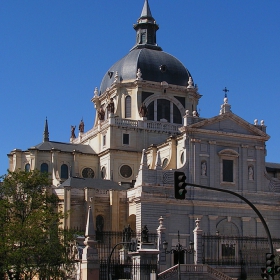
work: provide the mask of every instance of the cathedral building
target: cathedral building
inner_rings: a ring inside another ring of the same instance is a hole
[[[264,121],[250,123],[235,114],[226,93],[215,116],[208,118],[199,115],[197,108],[201,96],[190,72],[177,58],[163,51],[156,38],[156,34],[159,27],[152,15],[148,1],[145,0],[142,12],[134,27],[136,34],[135,44],[126,56],[117,61],[104,75],[99,88],[95,88],[92,100],[96,110],[94,125],[89,131],[84,131],[83,120],[79,126],[79,133],[73,126],[69,143],[63,143],[50,140],[48,123],[46,119],[42,142],[24,151],[16,149],[9,153],[9,170],[13,171],[17,169],[30,170],[36,169],[50,173],[53,183],[53,192],[57,194],[61,200],[59,206],[60,210],[71,213],[63,221],[65,227],[84,229],[86,224],[86,217],[88,206],[92,208],[97,231],[121,231],[128,223],[134,231],[140,231],[145,224],[151,232],[157,229],[159,216],[163,217],[166,230],[166,238],[170,245],[176,244],[179,230],[183,246],[193,239],[196,218],[201,219],[200,228],[207,234],[213,235],[243,237],[266,237],[266,233],[258,216],[248,205],[237,198],[228,194],[197,188],[189,187],[184,199],[174,199],[174,171],[184,171],[188,183],[234,191],[250,200],[262,214],[266,221],[273,238],[278,238],[278,228],[280,220],[280,182],[277,177],[280,169],[280,164],[266,163],[266,143],[269,139]],[[234,258],[241,249],[240,244],[235,244]]]

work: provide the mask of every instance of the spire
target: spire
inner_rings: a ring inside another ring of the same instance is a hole
[[[48,124],[47,117],[45,121],[45,126],[43,136],[43,142],[48,142],[49,141],[49,137]]]
[[[149,0],[145,0],[145,1],[142,11],[140,18],[152,18],[150,19],[154,20],[152,16],[148,1]]]
[[[95,235],[94,225],[92,211],[91,206],[89,206],[88,211],[86,227],[85,234],[85,239],[84,244],[88,246],[93,246],[91,245],[95,243],[94,236],[95,238]]]
[[[155,20],[152,15],[149,5],[148,0],[145,0],[141,15],[136,24],[134,24],[134,28],[136,31],[136,44],[132,49],[132,50],[138,48],[146,48],[158,50],[163,50],[157,45],[156,40],[156,32],[159,28],[159,26],[157,25]]]

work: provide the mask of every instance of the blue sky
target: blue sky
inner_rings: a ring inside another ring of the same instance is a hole
[[[95,87],[99,87],[103,76],[112,64],[127,54],[135,42],[135,32],[132,26],[140,16],[144,0],[78,0],[43,0],[0,0],[0,103],[1,117],[0,174],[5,174],[8,167],[7,155],[12,149],[18,148],[23,150],[42,142],[44,124],[46,116],[49,122],[50,140],[65,142],[69,142],[71,125],[78,125],[82,117],[85,123],[85,131],[92,128],[95,116],[94,107],[90,100]],[[267,144],[267,162],[280,162],[280,151],[278,143],[280,139],[279,125],[280,115],[279,89],[280,75],[280,0],[150,0],[149,4],[153,15],[160,27],[157,33],[157,43],[167,52],[178,58],[190,71],[202,97],[199,104],[201,117],[212,117],[218,114],[224,93],[222,89],[226,86],[229,90],[228,97],[234,113],[251,123],[256,119],[265,121],[268,133],[271,137]]]

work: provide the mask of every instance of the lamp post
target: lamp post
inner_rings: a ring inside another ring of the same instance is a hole
[[[189,248],[183,248],[183,247],[180,243],[180,235],[178,230],[178,242],[175,248],[170,250],[171,251],[167,251],[168,246],[168,242],[166,241],[163,242],[163,249],[165,250],[165,254],[172,254],[177,253],[178,255],[178,280],[181,280],[180,261],[180,256],[181,252],[185,252],[191,254],[195,253],[194,252],[194,243],[191,241],[189,244]]]
[[[219,232],[220,231],[216,230],[217,241],[217,245],[218,257],[218,266],[220,263],[219,264],[220,261],[220,248],[219,250],[220,246],[219,237]]]

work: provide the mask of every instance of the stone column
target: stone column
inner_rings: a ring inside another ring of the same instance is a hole
[[[199,227],[200,220],[198,219],[196,219],[196,227],[193,231],[194,235],[194,251],[195,249],[194,256],[194,263],[197,264],[202,264],[202,256],[203,258],[202,251],[202,237],[203,229],[202,231]]]
[[[71,208],[71,188],[70,186],[66,186],[65,188],[64,186],[64,215],[65,213],[64,222],[64,228],[66,229],[70,229],[71,225],[71,212],[70,214]]]
[[[159,227],[157,228],[158,238],[158,248],[157,248],[159,251],[158,259],[158,263],[161,267],[161,265],[166,266],[166,255],[163,248],[163,243],[166,239],[165,229],[166,231],[166,229],[163,224],[163,220],[164,220],[162,216],[158,219],[159,221]]]
[[[93,218],[91,207],[89,207],[88,210],[87,222],[85,234],[85,239],[84,243],[86,246],[83,250],[81,266],[81,280],[99,280],[99,263],[98,252],[95,245],[98,242],[93,238],[95,238],[95,234]]]

